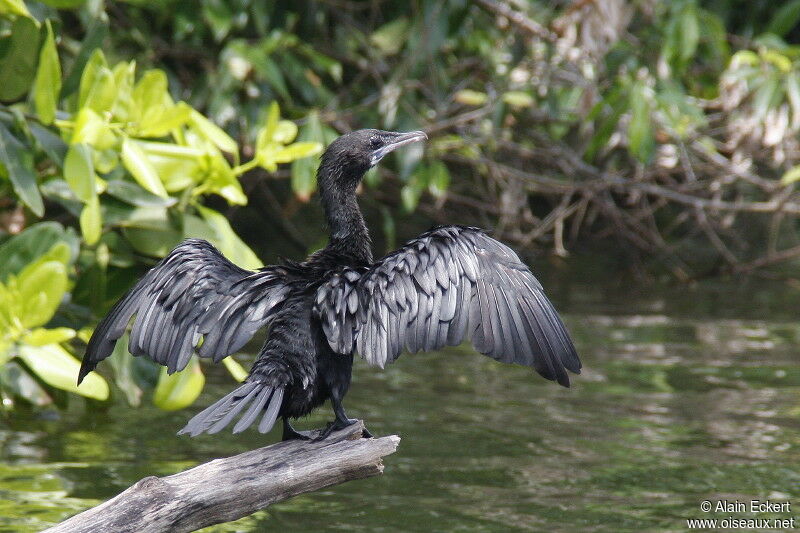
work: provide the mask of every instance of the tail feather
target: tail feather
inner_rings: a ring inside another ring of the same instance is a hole
[[[277,418],[282,404],[283,394],[283,387],[274,388],[261,381],[251,381],[245,383],[193,417],[178,434],[188,434],[193,437],[203,433],[215,434],[231,423],[235,417],[249,406],[233,429],[233,433],[239,433],[251,425],[263,414],[258,429],[261,433],[267,433],[273,426]]]

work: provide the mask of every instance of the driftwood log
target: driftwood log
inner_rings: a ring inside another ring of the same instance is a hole
[[[360,421],[347,428],[334,433],[322,441],[294,441],[282,442],[226,458],[216,459],[185,471],[161,478],[153,476],[142,479],[111,500],[74,516],[46,531],[50,533],[75,532],[189,532],[215,524],[236,520],[275,503],[297,495],[352,480],[379,475],[383,470],[382,457],[395,451],[400,440],[397,435],[371,439],[361,438],[364,424]]]

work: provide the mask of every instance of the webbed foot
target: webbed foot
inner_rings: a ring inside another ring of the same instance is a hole
[[[326,439],[332,432],[344,429],[359,421],[358,419],[337,419],[336,420],[327,424],[325,428],[321,430],[318,436],[312,440],[316,442]],[[372,434],[365,428],[362,429],[362,438],[373,438]]]
[[[311,440],[311,432],[305,431],[301,432],[294,429],[289,422],[287,418],[284,417],[283,422],[283,434],[282,439],[283,441],[294,440]]]

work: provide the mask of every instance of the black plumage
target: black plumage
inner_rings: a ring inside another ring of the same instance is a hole
[[[173,372],[184,368],[193,353],[218,361],[242,347],[261,327],[269,332],[245,383],[191,419],[181,433],[216,433],[236,420],[232,430],[237,433],[256,423],[259,431],[268,432],[279,416],[283,419],[284,439],[304,437],[292,428],[288,419],[303,416],[330,399],[336,418],[322,434],[350,424],[341,403],[349,387],[354,352],[381,368],[404,352],[428,351],[470,340],[478,351],[499,361],[530,366],[546,378],[569,387],[568,370],[579,374],[581,365],[569,334],[536,278],[511,249],[474,227],[444,226],[430,230],[378,261],[373,261],[369,234],[356,200],[356,188],[365,172],[395,148],[427,138],[423,132],[399,133],[362,129],[336,139],[323,154],[318,174],[321,201],[330,228],[330,244],[301,262],[287,262],[253,272],[241,269],[224,258],[210,243],[197,239],[186,240],[153,268],[121,299],[94,331],[82,363],[78,383],[109,354],[135,314],[128,350],[135,355],[146,355]]]

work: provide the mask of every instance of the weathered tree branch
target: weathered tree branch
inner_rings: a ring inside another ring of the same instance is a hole
[[[116,533],[148,531],[188,532],[215,524],[236,520],[275,503],[297,495],[344,482],[379,475],[383,470],[381,458],[394,452],[400,440],[397,435],[372,439],[361,438],[364,426],[360,421],[347,428],[334,433],[322,441],[294,441],[282,442],[227,458],[217,459],[182,472],[162,478],[152,476],[143,479],[107,502],[72,517],[47,531],[51,533],[112,531]]]

